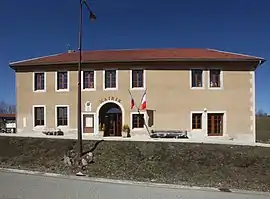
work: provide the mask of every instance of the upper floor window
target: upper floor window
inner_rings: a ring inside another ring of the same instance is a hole
[[[83,71],[83,89],[94,89],[95,87],[95,72],[93,71]]]
[[[68,107],[66,106],[58,106],[57,109],[57,126],[68,126],[68,116],[69,118],[68,111]]]
[[[115,70],[105,70],[104,74],[105,78],[104,76],[105,80],[105,89],[116,89],[117,87],[117,71]]]
[[[218,88],[221,87],[221,70],[217,69],[213,70],[210,70],[209,73],[209,79],[210,87],[214,88]]]
[[[132,70],[132,88],[143,88],[144,86],[144,70]]]
[[[203,87],[203,70],[199,69],[195,69],[191,71],[192,85],[193,88],[199,88]]]
[[[34,91],[44,91],[45,89],[45,73],[43,72],[37,72],[35,73],[34,74]]]
[[[56,78],[57,84],[57,90],[68,90],[68,72],[66,71],[62,72],[57,72],[57,80]]]

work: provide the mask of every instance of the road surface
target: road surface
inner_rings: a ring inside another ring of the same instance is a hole
[[[2,171],[0,171],[0,199],[152,199],[217,199],[269,199],[270,195],[266,193],[264,194],[238,193],[230,193],[215,191],[183,188],[181,189],[150,186],[142,185],[122,184],[102,182],[98,182],[89,180],[84,180],[75,178],[51,177],[39,175],[33,175]]]

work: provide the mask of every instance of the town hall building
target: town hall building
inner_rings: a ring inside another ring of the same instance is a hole
[[[123,125],[129,125],[133,136],[148,135],[148,130],[186,130],[191,137],[199,139],[210,137],[217,138],[222,137],[250,142],[255,142],[255,69],[265,61],[263,58],[211,49],[144,49],[140,50],[113,50],[85,51],[82,55],[82,116],[82,130],[84,134],[99,135],[105,129],[102,136],[121,136]],[[10,63],[10,67],[16,72],[16,83],[17,129],[18,135],[31,132],[39,134],[46,128],[60,128],[64,133],[77,133],[77,77],[79,52],[67,52],[59,54],[41,57]]]

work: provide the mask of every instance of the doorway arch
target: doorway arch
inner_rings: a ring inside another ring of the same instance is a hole
[[[105,127],[104,130],[104,136],[121,136],[122,128],[123,123],[124,125],[124,109],[122,105],[118,102],[110,100],[103,102],[97,107],[97,126],[100,127]]]

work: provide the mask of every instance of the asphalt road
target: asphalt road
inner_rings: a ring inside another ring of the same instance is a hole
[[[181,189],[158,187],[138,185],[108,183],[102,182],[95,182],[88,180],[84,180],[71,178],[51,177],[36,175],[30,175],[7,172],[0,172],[0,199],[136,199],[191,199],[229,199],[269,199],[270,195],[264,194],[230,193],[211,191],[187,189]]]

